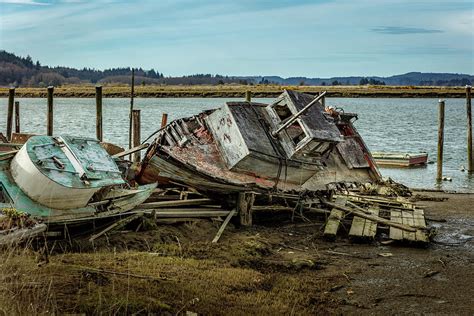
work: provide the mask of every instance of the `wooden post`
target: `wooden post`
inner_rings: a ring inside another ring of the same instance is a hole
[[[53,99],[54,87],[50,85],[47,89],[47,135],[52,137],[53,133]]]
[[[96,86],[96,137],[101,143],[103,140],[103,129],[102,108],[102,86]]]
[[[15,133],[20,133],[20,105],[19,101],[16,101],[15,104]]]
[[[6,136],[9,141],[11,140],[12,132],[12,123],[14,106],[15,88],[10,88],[9,91],[8,105],[7,114],[7,127]]]
[[[246,97],[246,102],[251,102],[251,91],[247,90],[246,93],[245,99]]]
[[[131,92],[130,108],[129,119],[129,149],[132,148],[132,114],[134,106],[134,91],[135,79],[134,74],[134,70],[132,67],[132,73]]]
[[[237,210],[239,213],[240,224],[243,226],[251,226],[252,224],[252,208],[255,201],[255,194],[251,193],[246,193],[242,192],[238,194],[237,199]]]
[[[443,155],[444,133],[444,123],[445,105],[445,101],[440,99],[439,102],[439,114],[438,135],[438,141],[437,162],[437,181],[443,180],[442,179],[442,173],[443,167],[442,169],[443,159]]]
[[[472,125],[471,92],[471,86],[467,85],[466,88],[466,97],[467,119],[467,145],[468,167],[468,172],[474,172],[474,158],[472,148],[473,143],[472,134]]]
[[[133,129],[133,147],[136,147],[140,145],[141,141],[141,137],[140,133],[141,129],[140,122],[140,110],[133,110],[132,113],[132,117],[133,125],[132,123]],[[138,151],[133,154],[133,161],[135,162],[139,162],[141,158],[141,156],[140,151]]]
[[[167,124],[168,115],[167,113],[163,113],[162,115],[161,128],[165,127]]]

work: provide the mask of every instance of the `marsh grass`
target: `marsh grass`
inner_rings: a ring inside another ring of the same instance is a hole
[[[194,85],[190,86],[178,85],[150,85],[144,86],[140,85],[135,87],[136,97],[244,97],[247,90],[252,91],[253,97],[276,97],[285,89],[290,89],[310,93],[316,93],[328,90],[328,97],[465,97],[465,87],[410,86],[375,86],[371,85],[363,86],[291,86],[269,85],[241,85],[227,84],[225,85]],[[55,88],[54,93],[56,97],[95,97],[95,89],[93,85],[65,85]],[[130,87],[127,85],[104,85],[103,92],[103,97],[130,97]],[[46,97],[47,88],[16,88],[16,97]],[[8,96],[8,88],[0,88],[0,96],[4,97]]]
[[[41,253],[32,249],[31,245],[0,250],[0,311],[7,315],[83,313],[90,314],[173,314],[191,311],[206,314],[269,314],[314,313],[327,303],[322,295],[324,285],[309,277],[305,277],[305,270],[296,275],[265,272],[251,266],[254,262],[260,265],[268,252],[265,244],[253,238],[237,240],[230,245],[211,246],[207,243],[190,243],[176,240],[172,235],[167,242],[151,241],[139,251],[111,247],[84,252],[69,251],[56,253],[50,246],[48,263],[44,263]]]

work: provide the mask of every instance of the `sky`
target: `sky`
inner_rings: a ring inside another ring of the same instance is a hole
[[[415,71],[424,72],[444,72],[474,74],[474,0],[453,0],[449,1],[423,0],[172,0],[138,0],[134,1],[114,0],[0,0],[0,49],[23,56],[28,55],[45,65],[95,68],[132,67],[152,68],[169,76],[203,73],[230,75],[264,75],[324,77],[360,75],[367,76],[387,76]]]

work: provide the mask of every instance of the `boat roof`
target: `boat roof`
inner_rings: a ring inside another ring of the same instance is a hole
[[[84,188],[94,188],[124,183],[121,173],[115,162],[100,145],[96,139],[89,138],[66,136],[32,136],[25,144],[28,155],[31,161],[38,170],[47,177],[55,182],[67,187]]]

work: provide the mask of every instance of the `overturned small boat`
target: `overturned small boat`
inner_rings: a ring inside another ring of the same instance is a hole
[[[286,90],[271,104],[248,102],[228,102],[218,109],[206,111],[194,116],[176,120],[159,130],[155,135],[142,162],[138,179],[139,183],[165,182],[178,183],[190,186],[209,194],[229,194],[246,191],[265,193],[278,191],[296,193],[306,191],[322,191],[339,184],[374,182],[380,180],[380,174],[366,145],[352,123],[358,115],[325,107],[325,92],[315,97],[311,95],[294,91]]]
[[[18,150],[0,153],[0,209],[6,209],[13,208],[45,223],[52,224],[62,224],[79,222],[111,216],[125,212],[144,202],[151,194],[156,187],[155,183],[142,186],[132,186],[124,177],[125,170],[121,170],[115,160],[102,148],[96,139],[66,136],[33,136]]]

